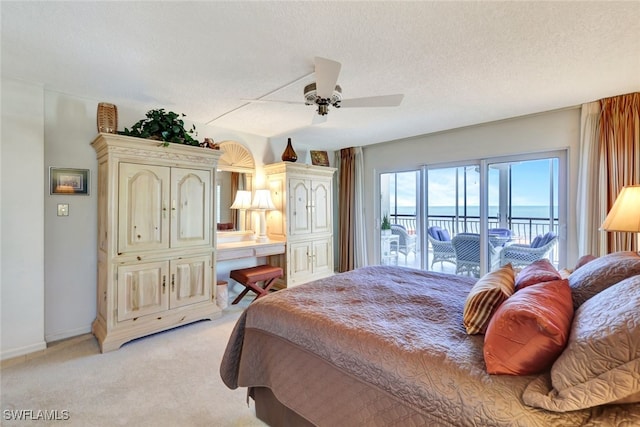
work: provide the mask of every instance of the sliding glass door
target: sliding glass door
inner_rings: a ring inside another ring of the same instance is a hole
[[[421,269],[421,257],[420,228],[417,220],[419,216],[419,185],[420,171],[400,172],[384,173],[380,174],[380,210],[381,218],[387,217],[390,228],[389,230],[381,230],[380,237],[380,264],[404,265]]]
[[[559,202],[567,199],[563,192],[565,187],[560,185],[561,167],[564,162],[564,153],[551,153],[548,157],[538,158],[516,158],[487,162],[489,179],[487,229],[488,235],[498,249],[502,264],[509,262],[516,268],[521,268],[540,258],[548,258],[557,268],[560,263],[561,231],[560,224],[565,224],[565,205]]]
[[[426,265],[429,270],[451,273],[462,272],[467,268],[460,268],[460,259],[456,256],[453,245],[454,236],[477,234],[479,237],[480,227],[480,170],[479,165],[468,165],[435,167],[427,169],[426,199],[426,216],[427,238],[430,249],[427,253]],[[479,250],[469,249],[475,252],[470,257],[478,256],[477,267],[479,269]],[[456,237],[457,240],[462,242],[462,237]],[[468,247],[475,245],[471,240]]]
[[[479,276],[508,262],[518,269],[540,258],[548,258],[557,266],[564,262],[563,238],[566,221],[566,184],[566,152],[560,151],[550,153],[485,159],[469,164],[431,166],[423,169],[426,178],[425,219],[424,223],[428,250],[423,251],[424,265],[430,270]]]
[[[550,231],[558,232],[559,208],[558,194],[559,190],[558,174],[559,170],[559,158],[532,160],[514,162],[489,163],[489,228],[500,227],[512,229],[514,233],[514,239],[521,243],[530,243],[537,236]]]

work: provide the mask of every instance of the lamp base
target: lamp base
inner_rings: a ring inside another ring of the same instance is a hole
[[[257,236],[257,242],[260,243],[268,242],[269,239],[268,239],[266,231],[266,216],[265,211],[266,210],[262,209],[259,211],[260,215],[260,224],[259,233]]]

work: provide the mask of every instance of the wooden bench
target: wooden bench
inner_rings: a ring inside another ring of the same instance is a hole
[[[255,299],[257,299],[268,294],[271,287],[275,284],[275,280],[283,276],[283,272],[282,268],[268,265],[260,265],[255,267],[233,270],[230,273],[230,277],[245,287],[245,288],[234,300],[231,304],[237,304],[250,290],[254,291],[257,295]],[[257,283],[263,282],[262,287]]]

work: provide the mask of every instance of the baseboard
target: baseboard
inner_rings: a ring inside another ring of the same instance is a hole
[[[22,347],[16,348],[6,351],[2,351],[0,354],[0,360],[4,362],[6,360],[17,358],[28,358],[37,352],[43,352],[47,347],[46,341],[42,341],[42,342]]]
[[[47,343],[63,340],[86,334],[91,332],[91,327],[90,325],[87,327],[79,328],[71,330],[68,330],[52,334],[45,334],[45,339]]]

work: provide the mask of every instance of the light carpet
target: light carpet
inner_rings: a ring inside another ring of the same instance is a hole
[[[225,309],[221,318],[210,321],[202,321],[139,339],[124,345],[118,350],[101,355],[96,339],[89,334],[51,345],[42,355],[1,364],[1,426],[49,425],[38,416],[57,417],[56,425],[87,426],[265,426],[255,415],[253,400],[248,406],[245,388],[230,390],[223,384],[219,374],[219,366],[230,333],[241,312],[256,295],[249,295],[238,305]],[[28,419],[19,421],[14,419],[20,413]],[[230,299],[236,296],[230,290]]]

